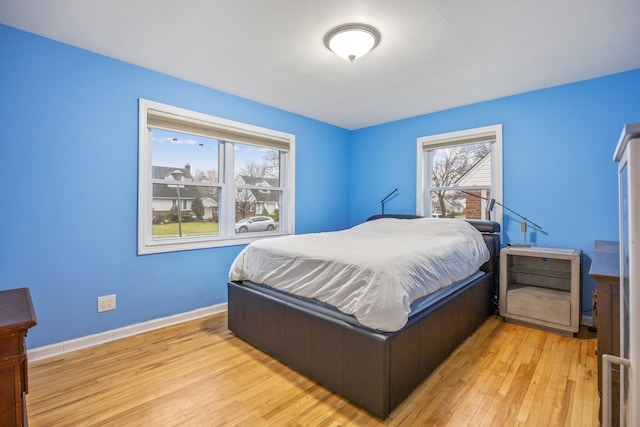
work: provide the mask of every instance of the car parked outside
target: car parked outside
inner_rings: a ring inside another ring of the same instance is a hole
[[[239,220],[235,225],[235,232],[238,233],[252,232],[265,231],[271,231],[276,228],[275,221],[271,217],[265,216],[255,216],[253,217],[246,217]]]

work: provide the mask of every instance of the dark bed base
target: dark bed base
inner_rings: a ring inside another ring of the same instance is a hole
[[[410,319],[404,329],[391,333],[383,333],[350,324],[308,307],[285,301],[239,282],[228,282],[228,327],[237,336],[306,376],[377,416],[384,419],[463,341],[494,312],[493,299],[496,293],[497,275],[497,260],[499,249],[499,225],[493,222],[473,221],[474,225],[483,232],[493,258],[482,267],[486,274]]]

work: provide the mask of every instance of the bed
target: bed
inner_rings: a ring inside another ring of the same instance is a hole
[[[456,280],[453,286],[444,286],[411,302],[408,315],[402,324],[403,315],[390,315],[391,323],[376,327],[378,318],[369,319],[351,302],[339,310],[334,305],[301,295],[296,295],[238,274],[236,264],[242,265],[245,261],[235,259],[228,284],[228,327],[238,337],[378,417],[384,419],[460,344],[495,311],[498,285],[499,235],[499,224],[490,221],[464,220],[479,232],[488,254],[479,269],[467,279]],[[370,217],[367,222],[378,227],[387,222],[423,221],[420,216],[387,214]],[[315,275],[308,275],[304,279],[312,283]],[[332,276],[342,280],[334,271]],[[401,308],[408,306],[405,300]]]

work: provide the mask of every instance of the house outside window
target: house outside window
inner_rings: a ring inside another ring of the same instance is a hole
[[[236,178],[236,185],[240,188],[244,189],[236,199],[237,205],[237,216],[241,218],[247,216],[247,208],[250,213],[258,215],[262,215],[275,217],[279,216],[280,206],[280,196],[278,191],[272,191],[273,188],[278,188],[279,178],[257,177],[249,175],[238,175]]]
[[[461,131],[422,137],[417,139],[417,204],[416,209],[419,215],[441,218],[490,219],[501,223],[502,213],[498,204],[494,206],[493,212],[489,211],[491,199],[502,201],[502,125],[495,125]]]
[[[140,128],[138,242],[138,253],[142,254],[242,244],[264,237],[294,233],[294,149],[295,139],[293,135],[253,126],[141,99],[139,116]],[[268,215],[273,225],[267,230],[253,229],[240,235],[236,231],[236,221],[262,213]],[[267,186],[267,192],[260,192]]]

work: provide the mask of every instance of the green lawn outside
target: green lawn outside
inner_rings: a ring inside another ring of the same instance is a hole
[[[219,227],[217,222],[201,221],[182,222],[182,236],[196,236],[217,234]],[[154,239],[179,237],[179,229],[177,221],[176,223],[171,223],[152,226],[152,234]]]

